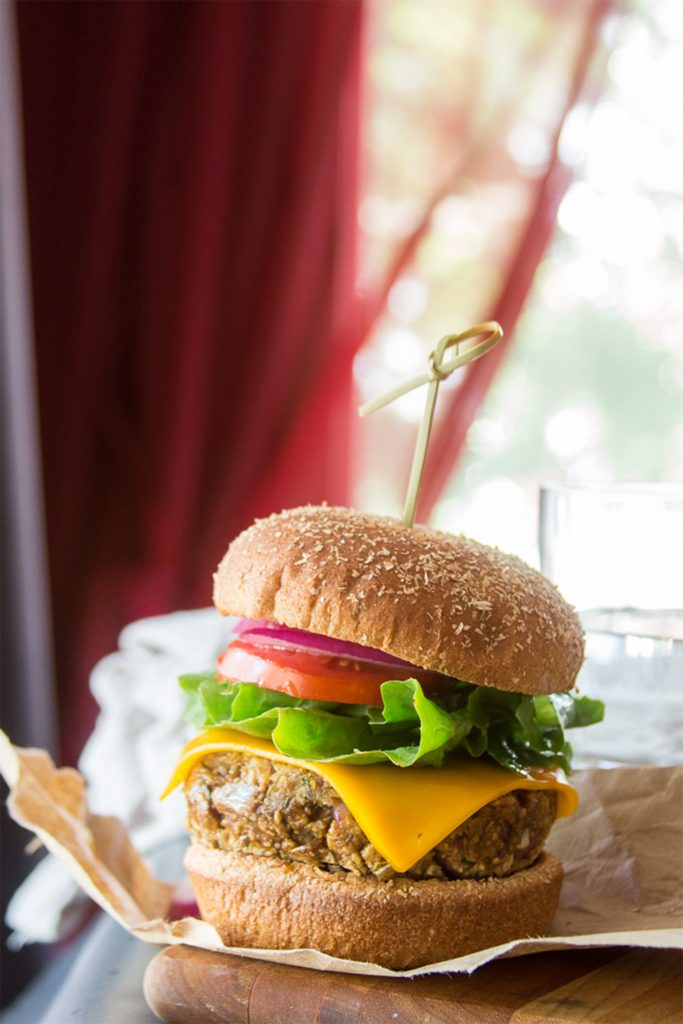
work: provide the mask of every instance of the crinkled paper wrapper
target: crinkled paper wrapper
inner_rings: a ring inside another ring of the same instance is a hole
[[[560,905],[549,936],[510,942],[451,960],[400,973],[373,965],[342,960],[311,950],[245,949],[225,946],[212,926],[198,919],[165,920],[173,898],[174,885],[157,880],[132,846],[120,820],[88,813],[83,779],[74,768],[56,769],[48,755],[41,750],[15,748],[0,732],[0,768],[10,787],[8,807],[16,822],[31,830],[65,866],[85,892],[126,929],[147,943],[180,944],[303,967],[354,974],[406,976],[442,972],[468,972],[499,957],[540,951],[607,946],[683,948],[683,768],[625,767],[578,772],[572,779],[582,798],[578,812],[571,818],[556,822],[548,847],[564,862],[565,878]]]

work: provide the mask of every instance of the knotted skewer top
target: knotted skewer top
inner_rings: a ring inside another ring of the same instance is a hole
[[[404,525],[409,528],[413,527],[419,491],[431,429],[439,384],[458,368],[479,358],[495,346],[503,336],[503,330],[497,322],[489,321],[475,325],[460,333],[444,336],[428,357],[428,370],[398,385],[383,395],[364,404],[359,410],[359,415],[364,416],[385,406],[424,384],[428,385],[425,407],[417,439],[403,515]],[[479,337],[478,341],[461,351],[461,344]],[[455,346],[455,356],[446,359],[446,353]]]

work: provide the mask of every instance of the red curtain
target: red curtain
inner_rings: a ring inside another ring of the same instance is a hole
[[[73,761],[92,726],[94,707],[87,693],[86,677],[95,660],[115,646],[117,632],[126,622],[142,615],[210,603],[211,572],[231,537],[256,515],[301,502],[348,502],[348,370],[361,333],[355,290],[359,62],[362,12],[360,0],[295,3],[18,3],[37,357],[53,610],[65,761]]]

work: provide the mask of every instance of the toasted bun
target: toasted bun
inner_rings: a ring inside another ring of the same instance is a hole
[[[556,911],[562,882],[562,864],[549,854],[543,854],[535,865],[506,878],[494,878],[483,881],[413,881],[404,877],[384,882],[347,873],[333,874],[309,865],[221,851],[194,844],[186,852],[185,863],[203,918],[214,926],[226,945],[275,949],[313,948],[333,956],[403,970],[435,963],[516,939],[546,934]]]
[[[572,688],[583,659],[583,632],[577,615],[548,580],[520,560],[472,540],[420,527],[406,529],[399,521],[339,508],[310,506],[286,511],[257,522],[233,540],[214,577],[214,602],[221,613],[268,620],[376,648],[417,665],[479,685],[527,693],[550,693]]]

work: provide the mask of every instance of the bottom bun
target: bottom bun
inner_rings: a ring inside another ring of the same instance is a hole
[[[331,873],[310,865],[284,862],[272,858],[230,853],[193,844],[186,853],[185,862],[202,917],[213,925],[226,945],[278,949],[312,948],[339,958],[377,964],[391,969],[402,970],[437,963],[512,940],[546,934],[557,909],[563,874],[559,859],[544,853],[534,865],[506,878],[449,881],[397,878],[384,882],[347,873]]]

